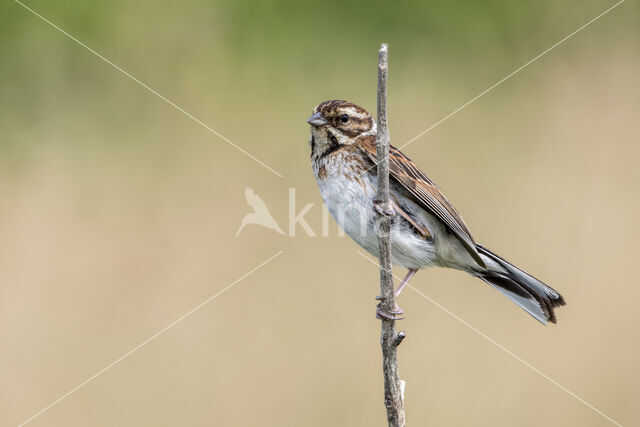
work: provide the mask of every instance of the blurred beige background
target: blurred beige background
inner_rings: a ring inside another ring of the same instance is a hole
[[[379,324],[374,317],[378,270],[356,253],[356,244],[339,236],[332,220],[329,237],[309,237],[299,226],[295,238],[250,224],[236,237],[241,218],[249,212],[243,192],[249,185],[265,201],[282,228],[287,232],[289,188],[295,188],[297,210],[313,202],[306,222],[321,233],[321,201],[310,169],[307,118],[315,103],[341,97],[375,111],[376,51],[381,40],[390,42],[390,114],[392,141],[398,147],[614,4],[608,1],[524,2],[325,2],[139,1],[94,2],[33,0],[25,3],[282,174],[276,176],[12,1],[0,5],[0,130],[0,419],[1,425],[18,425],[279,251],[281,255],[30,422],[34,426],[385,426],[380,369]],[[406,148],[406,152],[442,187],[464,216],[476,239],[563,292],[569,304],[558,312],[558,326],[543,327],[481,281],[453,271],[433,270],[418,273],[412,285],[621,424],[631,426],[640,420],[638,284],[640,113],[640,7],[628,0]],[[607,426],[611,423],[414,292],[406,291],[400,302],[408,317],[399,325],[409,334],[400,351],[409,426]]]

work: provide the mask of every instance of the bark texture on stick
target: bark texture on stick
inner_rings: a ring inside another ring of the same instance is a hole
[[[405,418],[403,397],[404,385],[399,379],[398,368],[397,347],[404,337],[404,333],[396,334],[395,320],[381,319],[381,341],[383,361],[384,389],[385,403],[389,427],[405,427]],[[387,118],[387,90],[388,48],[387,44],[382,44],[378,54],[377,124],[377,169],[378,191],[377,197],[384,211],[389,211],[389,151],[390,141]],[[387,313],[393,311],[396,306],[395,301],[393,279],[391,267],[391,247],[390,236],[391,218],[381,215],[378,222],[379,227],[378,232],[381,299],[381,308]]]

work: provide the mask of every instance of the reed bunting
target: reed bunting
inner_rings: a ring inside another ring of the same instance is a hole
[[[307,121],[311,126],[311,158],[313,170],[322,198],[332,216],[349,236],[371,254],[378,257],[377,219],[381,213],[392,217],[391,234],[392,262],[403,266],[409,270],[396,291],[396,297],[419,269],[432,266],[452,268],[464,271],[481,279],[502,293],[540,322],[556,322],[554,308],[565,304],[562,296],[552,288],[475,242],[462,218],[442,192],[422,171],[417,165],[395,147],[390,148],[390,175],[391,211],[383,212],[375,200],[377,193],[376,123],[368,112],[353,103],[340,100],[330,100],[317,105]],[[383,312],[378,305],[377,316],[395,320],[403,312],[398,308],[391,313]]]

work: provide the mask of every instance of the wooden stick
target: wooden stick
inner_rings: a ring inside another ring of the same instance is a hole
[[[381,319],[381,341],[383,364],[385,405],[387,413],[388,426],[393,427],[405,427],[404,398],[404,382],[399,380],[398,369],[397,347],[405,336],[404,332],[396,333],[395,320]],[[388,211],[390,207],[389,194],[389,151],[390,141],[387,118],[387,82],[388,60],[388,45],[383,43],[378,53],[377,123],[377,173],[378,191],[377,198],[380,202],[383,211]],[[381,215],[378,221],[378,232],[381,300],[381,309],[388,313],[394,310],[396,306],[391,265],[391,247],[390,236],[391,218]]]

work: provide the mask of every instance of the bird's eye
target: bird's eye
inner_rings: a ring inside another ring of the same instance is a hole
[[[349,120],[349,116],[347,114],[343,114],[342,116],[341,114],[340,121],[343,123],[347,123]]]

